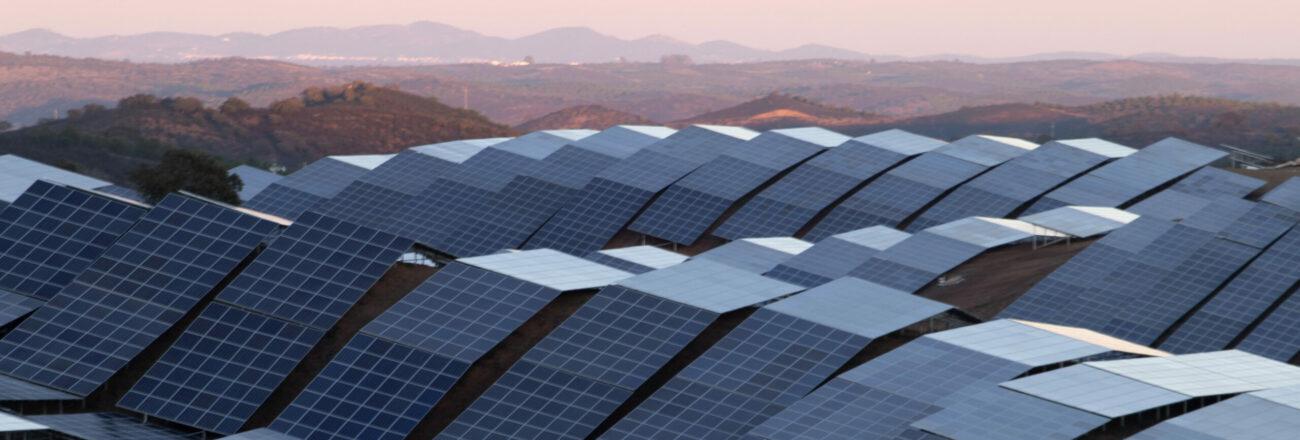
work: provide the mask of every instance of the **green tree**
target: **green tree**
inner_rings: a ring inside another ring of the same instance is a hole
[[[234,115],[249,111],[252,107],[248,102],[236,97],[231,97],[221,104],[219,108],[220,113],[227,115]]]
[[[236,205],[240,203],[238,193],[243,187],[243,181],[236,175],[230,174],[219,160],[212,156],[198,151],[179,149],[172,149],[164,153],[160,161],[156,166],[140,168],[131,174],[131,180],[150,203],[156,203],[168,194],[177,191],[184,190],[216,200]]]

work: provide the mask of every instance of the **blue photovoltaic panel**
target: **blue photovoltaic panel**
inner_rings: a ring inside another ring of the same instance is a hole
[[[437,437],[443,439],[522,438],[581,438],[589,434],[646,380],[704,330],[719,314],[619,286],[611,286],[601,291],[531,350]]]
[[[849,275],[908,292],[916,292],[941,275],[985,251],[985,247],[926,232],[914,235],[881,252],[851,271]]]
[[[635,274],[639,274],[669,267],[679,264],[687,260],[687,256],[653,246],[644,245],[631,247],[603,250],[590,253],[585,258],[591,261]]]
[[[1224,349],[1300,280],[1300,273],[1295,270],[1295,263],[1300,260],[1300,231],[1293,229],[1271,246],[1176,330],[1159,348],[1174,353],[1192,353]]]
[[[759,274],[766,272],[810,248],[813,244],[789,237],[769,237],[767,238],[747,238],[734,241],[694,256],[693,259],[714,261]]]
[[[1172,189],[1168,189],[1155,194],[1126,209],[1126,211],[1145,217],[1152,217],[1172,221],[1180,221],[1192,215],[1210,205],[1213,201],[1202,196],[1195,195]]]
[[[83,413],[28,416],[28,420],[48,426],[53,431],[82,440],[120,440],[124,439],[141,440],[182,440],[193,439],[197,433],[187,432],[165,427],[143,423],[139,419],[125,414],[103,412],[99,413]]]
[[[9,402],[34,401],[79,401],[84,399],[80,396],[74,395],[43,386],[34,384],[18,379],[0,375],[0,401]]]
[[[536,167],[515,178],[500,190],[487,196],[482,206],[476,211],[462,214],[473,220],[459,223],[465,225],[447,240],[442,250],[453,255],[479,255],[502,249],[519,247],[559,209],[567,205],[597,173],[622,160],[626,156],[662,138],[619,127],[614,127],[563,147],[548,156]]]
[[[1292,293],[1257,325],[1235,348],[1255,354],[1277,360],[1287,362],[1300,353],[1300,296]]]
[[[278,226],[273,223],[194,198],[174,194],[164,198],[84,272],[0,341],[0,372],[83,396],[93,391],[175,323],[217,285]]]
[[[566,206],[555,214],[526,244],[526,248],[550,248],[574,254],[583,254],[600,249],[632,220],[660,191],[728,149],[743,143],[758,134],[744,129],[693,126],[679,131],[666,139],[644,148],[600,173]]]
[[[235,440],[301,440],[296,437],[281,433],[268,428],[261,428],[239,433],[234,435],[222,437],[222,439]]]
[[[1238,173],[1214,167],[1204,167],[1180,180],[1169,189],[1206,198],[1218,198],[1222,197],[1235,198],[1243,198],[1265,185],[1264,181]]]
[[[405,438],[416,425],[469,368],[469,363],[446,358],[364,333],[356,335],[295,400],[271,425],[273,429],[299,438],[315,440],[343,440],[354,439],[397,440]]]
[[[0,202],[12,202],[24,193],[34,182],[41,180],[84,189],[96,189],[112,185],[111,183],[24,158],[16,155],[6,154],[0,156]]]
[[[145,201],[145,197],[137,191],[127,187],[116,185],[112,185],[93,189],[96,192],[129,200],[142,203]]]
[[[809,160],[757,195],[719,227],[715,235],[732,240],[748,237],[791,236],[841,196],[881,173],[914,156],[942,146],[945,142],[896,130],[856,138]]]
[[[630,230],[682,244],[693,244],[736,202],[780,173],[821,152],[849,140],[846,136],[820,129],[773,130],[753,139],[743,146],[731,149],[683,178],[668,189],[631,224]]]
[[[1125,147],[1099,140],[1079,140],[1050,142],[1024,155],[1011,160],[973,179],[955,190],[928,209],[908,226],[908,231],[915,231],[972,216],[1006,217],[1027,203],[1074,177],[1118,156],[1133,151]]]
[[[453,262],[423,283],[364,328],[365,333],[394,341],[442,356],[471,363],[481,357],[558,295],[559,291],[458,262]]]
[[[1286,387],[1240,395],[1165,421],[1138,433],[1130,438],[1136,440],[1290,440],[1300,427],[1300,387]]]
[[[9,207],[0,211],[0,291],[19,293],[44,299],[50,299],[102,254],[118,237],[126,232],[147,210],[141,206],[38,180]]]
[[[358,165],[347,159],[339,160],[349,156],[330,156],[316,161],[270,185],[256,196],[246,201],[244,205],[248,208],[291,219],[333,197],[354,181],[368,172],[370,168]],[[366,160],[362,165],[369,165]]]
[[[324,334],[323,330],[303,326],[214,302],[208,306],[180,337],[117,404],[121,407],[206,430],[226,434],[236,433]]]
[[[802,287],[767,278],[740,268],[706,260],[693,260],[667,268],[642,274],[622,281],[618,284],[673,301],[721,314],[786,296],[801,291]]]
[[[272,184],[280,180],[282,176],[278,174],[247,165],[240,165],[229,170],[229,174],[240,176],[243,186],[239,193],[240,200],[245,201],[250,200],[262,191]]]
[[[294,219],[300,214],[328,200],[328,198],[312,194],[302,190],[276,184],[272,184],[252,199],[244,202],[243,206],[250,209],[275,215],[287,219]]]
[[[956,440],[1023,440],[1068,439],[1076,438],[1109,422],[1109,418],[1009,390],[998,388],[992,388],[969,394],[938,412],[913,423],[914,428],[941,435],[945,438]]]
[[[27,296],[0,291],[0,326],[6,326],[25,316],[45,303],[41,300]]]
[[[382,230],[413,197],[433,184],[435,180],[455,167],[456,163],[408,149],[360,177],[336,195],[312,209],[317,212],[362,225]]]
[[[924,154],[886,173],[856,192],[838,205],[807,234],[806,239],[819,240],[831,235],[870,226],[881,225],[894,227],[947,192],[991,168],[1032,150],[1034,146],[1023,141],[997,141],[978,136],[972,136],[930,153]]]
[[[1169,138],[1146,147],[1131,155],[1102,166],[1047,194],[1027,210],[1024,214],[1028,215],[1067,205],[1121,207],[1133,202],[1136,198],[1171,181],[1227,156],[1223,152],[1177,139]]]
[[[274,239],[262,253],[218,295],[217,299],[279,318],[327,330],[367,291],[410,246],[410,240],[308,212]]]
[[[1274,188],[1260,198],[1261,201],[1290,209],[1294,211],[1300,211],[1300,179],[1293,177]]]
[[[882,226],[871,227],[839,234],[822,240],[807,250],[789,259],[764,275],[800,286],[816,286],[844,276],[882,251],[907,238],[910,234]]]

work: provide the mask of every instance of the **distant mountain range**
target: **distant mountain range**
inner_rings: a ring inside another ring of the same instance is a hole
[[[809,44],[785,50],[763,50],[723,40],[694,44],[661,35],[632,39],[622,39],[581,27],[557,28],[518,38],[490,36],[444,24],[423,21],[405,25],[382,25],[347,28],[317,27],[297,29],[272,34],[236,33],[213,35],[166,32],[84,38],[69,37],[46,29],[36,29],[0,36],[0,51],[147,62],[173,63],[227,57],[255,58],[324,66],[363,65],[416,65],[479,62],[509,63],[522,61],[527,57],[542,63],[605,63],[623,60],[633,62],[656,62],[666,55],[687,55],[696,62],[723,63],[815,59],[898,61],[958,61],[974,63],[1003,63],[1069,59],[1098,61],[1124,59],[1159,62],[1212,63],[1243,63],[1300,66],[1300,60],[1282,59],[1235,60],[1158,54],[1145,54],[1128,57],[1104,53],[1068,52],[1038,54],[1018,57],[994,58],[957,54],[945,54],[917,57],[870,54],[825,45]]]

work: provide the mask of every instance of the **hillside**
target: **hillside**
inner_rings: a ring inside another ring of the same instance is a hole
[[[673,125],[707,124],[743,126],[755,129],[764,129],[803,126],[820,126],[828,128],[863,125],[878,123],[890,119],[884,117],[826,105],[796,96],[778,93],[772,93],[761,98],[724,109],[677,121]]]
[[[584,105],[562,109],[525,122],[514,127],[518,132],[528,132],[540,130],[573,128],[602,129],[612,126],[625,124],[636,125],[652,125],[656,123],[648,119],[634,114],[611,109],[598,105]]]
[[[252,107],[236,99],[211,109],[195,98],[158,98],[142,94],[123,99],[113,110],[95,104],[67,112],[67,117],[0,135],[0,152],[12,152],[49,163],[75,164],[81,171],[122,181],[121,176],[136,164],[151,161],[164,149],[171,146],[201,150],[235,162],[277,163],[293,168],[326,155],[394,152],[406,147],[454,139],[491,137],[512,134],[511,130],[472,111],[454,109],[434,100],[360,82],[336,87],[306,89],[299,96],[278,101],[265,108]]]

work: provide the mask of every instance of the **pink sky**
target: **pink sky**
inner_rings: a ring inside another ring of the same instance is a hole
[[[1294,0],[786,0],[535,0],[513,1],[477,0],[310,0],[6,0],[0,3],[0,34],[41,27],[76,36],[137,33],[147,31],[176,31],[212,34],[236,31],[266,33],[306,26],[351,26],[432,20],[492,35],[515,37],[559,26],[585,26],[626,39],[659,33],[692,42],[725,39],[762,48],[781,49],[808,43],[822,43],[871,53],[913,55],[948,53],[1002,56],[1058,51],[1097,51],[1128,55],[1149,52],[1241,58],[1300,57],[1300,1]]]

